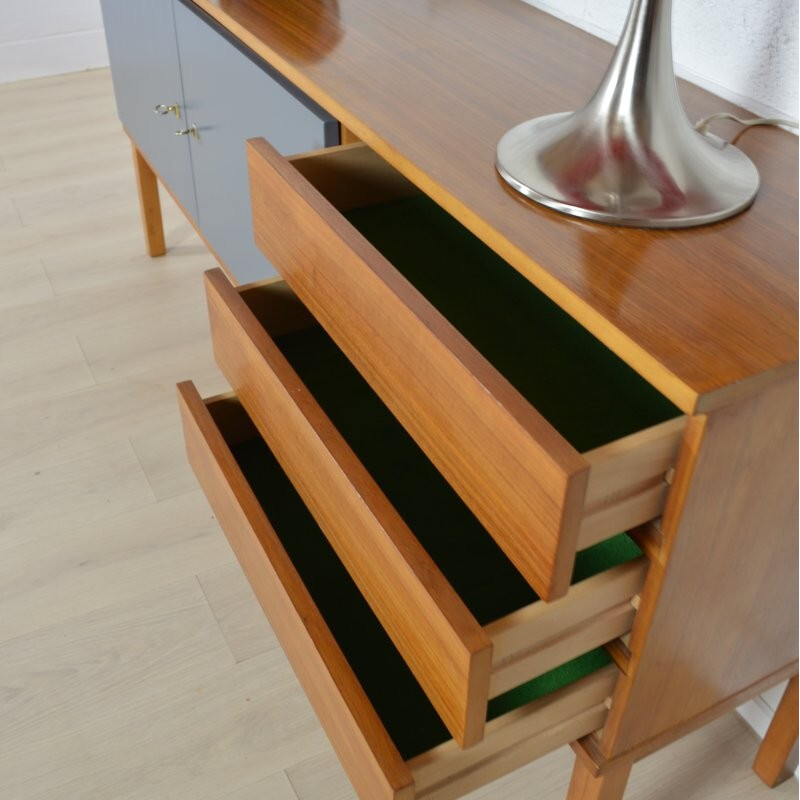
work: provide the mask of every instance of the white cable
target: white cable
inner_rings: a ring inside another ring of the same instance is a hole
[[[784,126],[798,129],[800,126],[797,121],[787,119],[775,118],[759,118],[743,119],[727,112],[718,112],[697,122],[694,129],[703,134],[707,133],[711,123],[717,120],[724,119],[731,120],[747,128],[761,125]]]

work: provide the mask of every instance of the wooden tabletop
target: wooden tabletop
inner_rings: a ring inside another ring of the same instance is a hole
[[[194,0],[205,10],[343,123],[514,266],[686,412],[705,411],[797,369],[798,138],[781,130],[761,128],[749,132],[738,141],[761,171],[762,188],[752,209],[731,220],[694,230],[656,232],[620,228],[579,221],[532,204],[509,189],[494,172],[495,143],[508,128],[530,117],[580,107],[596,88],[612,53],[609,45],[518,0]],[[681,93],[691,120],[730,107],[728,103],[690,85],[681,84]],[[736,129],[720,126],[714,130],[729,137]]]

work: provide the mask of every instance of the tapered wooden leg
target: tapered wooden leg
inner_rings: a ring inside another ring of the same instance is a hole
[[[597,777],[593,776],[583,761],[577,757],[568,793],[567,800],[622,800],[626,788],[633,764],[632,760],[619,761],[607,767],[603,774]]]
[[[132,144],[136,179],[138,191],[142,221],[148,254],[152,257],[164,255],[166,250],[160,201],[158,189],[157,177],[136,147]]]
[[[786,769],[786,763],[793,748],[798,739],[798,678],[796,675],[788,685],[770,726],[757,754],[753,767],[758,776],[769,786],[773,787],[790,776],[791,771]]]

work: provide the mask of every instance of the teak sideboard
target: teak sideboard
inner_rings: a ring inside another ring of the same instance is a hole
[[[360,798],[456,798],[568,742],[577,754],[569,800],[621,800],[633,763],[784,680],[792,680],[754,767],[766,782],[776,783],[797,735],[797,415],[797,139],[777,129],[754,131],[739,141],[760,169],[763,185],[753,208],[728,222],[676,233],[623,229],[571,220],[517,197],[494,172],[494,147],[505,130],[526,118],[580,106],[610,58],[609,46],[517,0],[102,0],[120,117],[132,141],[147,244],[152,256],[165,252],[157,181],[168,189],[221,263],[205,277],[214,354],[234,393],[203,400],[189,381],[177,387],[189,458],[205,493]],[[687,113],[699,117],[726,105],[698,88],[681,85]]]

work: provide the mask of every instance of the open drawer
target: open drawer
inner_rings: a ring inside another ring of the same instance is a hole
[[[493,252],[363,144],[349,145],[286,160],[262,139],[247,143],[256,243],[543,599],[552,600],[568,591],[577,551],[660,515],[685,423],[680,411]]]
[[[622,535],[595,545],[578,555],[571,590],[557,602],[542,603],[498,545],[344,355],[283,281],[272,281],[235,289],[219,269],[205,273],[212,338],[216,359],[244,408],[457,742],[466,748],[483,739],[488,701],[630,631],[636,613],[631,601],[641,588],[648,564],[632,540]]]
[[[492,705],[485,742],[465,752],[447,737],[447,731],[282,470],[236,400],[229,397],[203,401],[190,382],[178,386],[188,455],[197,477],[289,659],[359,796],[365,800],[392,798],[453,799],[603,725],[618,672],[615,666],[604,664],[603,653],[591,653],[532,682]]]

